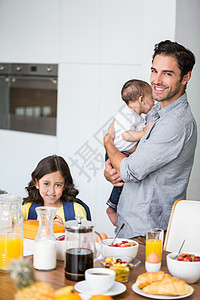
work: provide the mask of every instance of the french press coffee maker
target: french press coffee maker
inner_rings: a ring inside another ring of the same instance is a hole
[[[97,258],[100,254],[102,241],[101,237],[94,229],[93,223],[90,221],[81,221],[82,217],[76,217],[76,220],[67,221],[65,224],[65,237],[66,241],[65,264],[65,278],[71,280],[76,281],[85,280],[85,271],[88,269],[93,267],[93,263]],[[95,234],[98,235],[100,242],[98,245],[98,252],[95,245]]]

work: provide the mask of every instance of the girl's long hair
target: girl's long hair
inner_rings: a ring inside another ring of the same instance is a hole
[[[60,171],[64,179],[64,187],[63,192],[61,198],[62,201],[75,201],[76,197],[77,196],[79,192],[75,187],[73,181],[68,164],[67,163],[61,156],[53,155],[45,158],[40,161],[34,171],[32,172],[31,176],[32,178],[28,185],[25,189],[29,196],[23,199],[23,204],[30,202],[38,203],[44,205],[44,201],[40,195],[39,190],[35,187],[36,179],[38,181],[44,176],[47,174],[54,173],[52,172]]]

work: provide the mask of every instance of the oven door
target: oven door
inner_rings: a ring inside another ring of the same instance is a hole
[[[56,135],[57,104],[57,78],[44,76],[37,77],[31,76],[0,76],[0,128],[28,132],[52,135]]]
[[[9,98],[10,100],[9,91],[10,93],[9,84],[9,77],[5,76],[0,76],[0,128],[3,129],[9,129],[9,117],[8,113],[10,109],[9,104]]]

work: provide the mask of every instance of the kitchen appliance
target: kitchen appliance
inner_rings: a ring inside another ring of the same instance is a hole
[[[35,133],[51,135],[56,135],[57,104],[57,92],[58,70],[58,64],[34,64],[12,63],[0,63],[0,129],[4,129]]]
[[[76,220],[72,220],[65,222],[66,251],[65,254],[65,277],[70,280],[77,281],[84,280],[85,276],[85,271],[88,269],[93,268],[93,261],[95,261],[100,254],[101,251],[102,241],[101,237],[98,232],[94,231],[94,224],[90,221],[81,221],[82,217],[77,216]],[[95,238],[95,233],[99,237],[100,241],[99,239],[98,249],[96,249]]]

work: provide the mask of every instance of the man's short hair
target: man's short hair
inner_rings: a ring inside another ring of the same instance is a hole
[[[176,42],[173,42],[169,40],[165,40],[157,44],[155,44],[152,63],[156,55],[162,55],[175,57],[177,61],[178,66],[181,72],[181,80],[182,80],[184,75],[186,75],[190,70],[191,72],[195,63],[195,57],[193,53],[188,49],[181,45]]]

